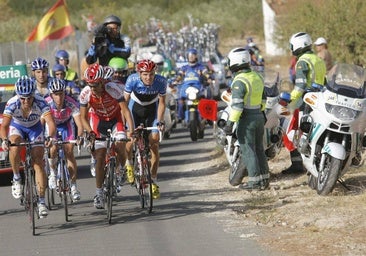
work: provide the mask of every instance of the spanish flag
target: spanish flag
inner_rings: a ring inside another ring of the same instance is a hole
[[[51,7],[51,8],[43,17],[35,29],[34,29],[26,40],[27,42],[36,41],[40,42],[46,40],[56,40],[64,38],[73,33],[73,28],[70,22],[67,8],[66,4],[64,0],[58,0],[55,5]]]

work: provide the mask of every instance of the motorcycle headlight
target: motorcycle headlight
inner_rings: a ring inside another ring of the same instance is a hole
[[[197,88],[193,87],[188,87],[185,92],[186,92],[187,96],[188,99],[191,100],[196,100],[198,95],[199,90]]]
[[[343,121],[351,121],[357,118],[357,116],[362,112],[353,109],[341,106],[336,106],[328,104],[325,105],[325,106],[328,113],[329,113],[333,115],[337,118]]]

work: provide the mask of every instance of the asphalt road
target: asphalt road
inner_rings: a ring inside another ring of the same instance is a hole
[[[78,185],[82,197],[81,201],[73,204],[69,208],[69,222],[65,222],[63,209],[60,205],[50,212],[48,218],[36,220],[36,236],[32,236],[28,218],[18,201],[12,198],[9,185],[0,187],[0,255],[107,255],[149,255],[153,256],[178,255],[190,256],[199,255],[271,255],[268,251],[261,249],[252,239],[244,239],[232,232],[226,232],[223,226],[216,217],[208,217],[207,214],[214,213],[223,207],[222,202],[206,202],[201,198],[210,191],[193,188],[188,184],[179,181],[185,177],[193,177],[197,174],[190,168],[186,168],[187,164],[197,163],[204,160],[207,154],[205,143],[213,140],[212,128],[208,127],[206,131],[205,139],[195,142],[191,142],[187,130],[178,126],[169,139],[163,141],[161,145],[161,166],[159,170],[159,184],[162,198],[154,201],[153,213],[149,214],[140,208],[139,201],[135,188],[128,185],[124,185],[114,206],[112,224],[108,224],[105,210],[98,210],[93,207],[92,199],[95,192],[95,182],[89,171],[89,157],[84,153],[78,157],[79,171],[79,178]],[[201,175],[196,179],[203,179]]]

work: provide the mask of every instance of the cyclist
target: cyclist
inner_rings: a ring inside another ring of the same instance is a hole
[[[33,80],[27,76],[23,76],[16,81],[15,88],[16,95],[8,101],[3,114],[3,118],[0,133],[0,137],[2,141],[2,148],[9,151],[9,159],[12,167],[13,175],[12,194],[14,198],[18,199],[22,197],[21,178],[19,171],[20,163],[20,147],[9,147],[9,143],[19,143],[23,140],[28,139],[28,141],[44,141],[44,135],[43,126],[40,118],[44,119],[48,126],[50,136],[47,138],[46,145],[47,147],[51,145],[51,138],[54,138],[56,134],[56,126],[49,107],[43,98],[35,93],[35,84]],[[45,203],[45,190],[47,186],[46,177],[46,173],[44,169],[44,147],[41,145],[33,145],[31,151],[32,163],[35,171],[35,175],[39,196],[38,203],[39,215],[44,218],[48,213]]]
[[[134,122],[136,128],[139,124],[143,123],[148,126],[158,126],[160,131],[164,131],[164,113],[166,105],[165,101],[167,85],[167,79],[161,75],[155,74],[156,68],[156,64],[150,60],[144,59],[137,63],[137,73],[131,74],[128,78],[125,87],[124,96],[129,103],[129,107],[132,113]],[[151,175],[153,183],[152,187],[153,193],[153,198],[158,199],[160,196],[159,188],[156,182],[159,163],[159,130],[152,130],[149,136],[151,156]],[[126,147],[128,158],[126,162],[127,178],[130,183],[134,182],[132,159],[132,142],[128,142]]]
[[[83,134],[82,124],[80,116],[79,103],[65,93],[66,87],[64,80],[57,78],[51,78],[48,83],[48,87],[51,95],[45,98],[45,99],[49,106],[57,127],[57,132],[61,132],[62,140],[71,140],[75,139],[75,123],[77,128],[79,139]],[[77,175],[77,165],[74,154],[74,144],[70,143],[64,145],[65,156],[67,161],[67,166],[70,172],[71,180],[71,190],[72,200],[75,201],[80,200],[80,193],[77,189],[76,183]],[[52,189],[56,188],[56,164],[57,148],[55,144],[50,151],[50,157],[49,161],[50,165],[49,186]]]
[[[58,50],[55,55],[55,58],[56,64],[60,64],[65,67],[65,75],[64,79],[71,81],[75,82],[73,83],[78,83],[78,76],[77,72],[72,69],[68,66],[69,64],[69,53],[65,50]]]
[[[92,44],[88,50],[86,56],[86,60],[87,64],[91,64],[99,61],[99,64],[104,66],[108,64],[111,58],[116,57],[121,57],[126,60],[130,57],[131,53],[131,42],[130,38],[126,35],[122,35],[120,32],[122,22],[120,18],[114,15],[111,15],[106,17],[102,25],[97,26],[94,31],[94,36]]]
[[[66,95],[71,96],[74,100],[78,101],[78,98],[80,94],[80,88],[76,85],[74,81],[66,79],[66,67],[60,64],[55,64],[52,68],[52,77],[55,77],[63,80],[65,84],[66,87],[65,88]]]
[[[129,127],[133,127],[132,117],[124,98],[122,89],[115,83],[108,81],[103,66],[96,63],[86,69],[84,73],[84,78],[88,85],[81,90],[80,99],[80,111],[82,124],[88,135],[90,141],[95,143],[95,151],[91,153],[96,160],[95,170],[96,168],[96,195],[94,198],[94,206],[98,209],[104,209],[104,197],[102,187],[105,174],[104,166],[106,154],[106,141],[95,141],[95,137],[105,137],[109,128],[118,140],[126,137],[124,124],[122,120],[122,115],[126,120]],[[126,156],[126,150],[124,142],[116,142],[117,163],[125,166]],[[92,112],[88,112],[90,108],[94,108]],[[127,137],[130,137],[130,132]]]
[[[37,58],[33,60],[31,64],[32,76],[36,86],[36,93],[39,94],[44,97],[49,95],[48,87],[49,71],[49,62],[41,57],[37,57]]]

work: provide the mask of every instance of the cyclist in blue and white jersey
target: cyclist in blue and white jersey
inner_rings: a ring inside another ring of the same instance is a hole
[[[142,122],[149,127],[154,126],[158,126],[160,131],[164,131],[164,114],[166,106],[165,102],[167,85],[167,79],[161,75],[155,74],[156,69],[156,65],[152,60],[143,59],[137,65],[137,73],[131,74],[126,81],[124,93],[125,98],[129,103],[129,108],[132,114],[135,127],[139,126]],[[159,131],[157,130],[152,130],[149,136],[151,157],[151,176],[153,183],[152,187],[153,193],[153,198],[156,199],[160,197],[159,187],[156,182],[159,163]],[[129,182],[132,183],[134,179],[133,175],[132,156],[132,143],[129,142],[126,147],[128,158],[126,162],[127,177]]]
[[[33,80],[27,76],[23,76],[16,81],[15,88],[16,95],[7,102],[3,115],[2,125],[0,131],[1,145],[4,150],[9,150],[9,159],[12,167],[13,175],[12,194],[14,198],[18,199],[22,197],[21,178],[19,171],[20,163],[20,147],[9,147],[9,143],[19,143],[24,140],[33,141],[45,141],[41,119],[44,119],[49,129],[49,136],[46,143],[47,147],[51,145],[51,138],[54,138],[56,134],[56,126],[49,107],[43,98],[35,93],[35,84]],[[48,216],[48,212],[45,203],[45,192],[47,185],[46,173],[44,169],[44,145],[33,145],[31,151],[31,155],[39,196],[38,203],[39,215],[42,217]]]

